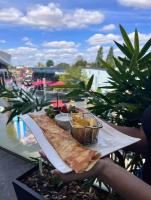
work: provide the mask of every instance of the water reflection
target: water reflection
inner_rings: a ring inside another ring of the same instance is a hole
[[[17,154],[26,158],[35,157],[39,157],[39,153],[40,147],[36,141],[33,135],[24,122],[21,120],[19,120],[19,122],[17,117],[15,117],[12,122],[7,125],[8,115],[8,113],[0,113],[0,147],[4,148]],[[2,107],[6,106],[7,102],[1,99],[0,100],[0,106]]]
[[[29,145],[36,144],[37,142],[34,136],[31,132],[27,126],[24,121],[17,117],[15,117],[14,119],[13,117],[12,123],[10,123],[7,127],[7,132],[9,136],[13,139],[17,140],[24,145]]]

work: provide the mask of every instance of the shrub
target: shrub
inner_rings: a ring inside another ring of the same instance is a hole
[[[134,38],[134,42],[133,45],[129,37],[124,28],[120,24],[120,29],[123,39],[123,45],[115,41],[115,43],[121,52],[123,56],[114,57],[115,66],[112,65],[102,60],[102,62],[107,71],[110,76],[108,83],[108,86],[100,87],[106,89],[106,93],[92,91],[90,86],[88,90],[83,91],[83,88],[80,92],[80,84],[76,86],[78,88],[67,95],[72,96],[82,94],[90,98],[88,104],[92,106],[88,108],[92,111],[92,112],[109,121],[116,124],[125,126],[134,127],[132,126],[138,127],[141,120],[141,116],[144,111],[151,103],[151,52],[149,52],[151,45],[151,39],[148,40],[144,46],[140,48],[138,31],[135,29]],[[142,166],[142,155],[136,155],[133,153],[128,154],[124,152],[116,152],[112,155],[115,161],[119,160],[118,161],[121,166],[126,167],[127,160],[131,163],[128,166],[129,170],[133,172],[134,171]]]
[[[148,40],[144,46],[140,48],[138,31],[135,29],[134,39],[134,43],[133,45],[129,37],[124,28],[120,24],[120,29],[123,39],[124,43],[122,44],[115,42],[120,51],[122,52],[123,56],[114,57],[114,61],[117,67],[112,66],[106,62],[102,61],[107,71],[110,76],[109,81],[110,86],[103,87],[107,90],[105,95],[95,92],[90,92],[91,99],[88,103],[92,104],[91,110],[98,115],[113,122],[121,125],[134,126],[138,126],[143,112],[147,106],[151,104],[151,52],[149,52],[151,45],[151,39]]]

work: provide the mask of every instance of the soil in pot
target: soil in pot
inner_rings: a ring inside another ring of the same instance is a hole
[[[83,181],[74,181],[68,184],[64,184],[62,181],[55,177],[51,174],[52,167],[48,165],[44,165],[43,170],[43,174],[42,176],[38,170],[33,172],[30,176],[31,177],[27,177],[21,181],[35,191],[39,193],[47,200],[120,200],[120,198],[115,195],[107,193],[98,189],[94,187],[86,187],[86,183],[85,185]]]

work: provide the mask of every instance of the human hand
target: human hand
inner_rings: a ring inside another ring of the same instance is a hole
[[[62,178],[62,181],[67,183],[68,182],[74,181],[81,180],[88,178],[97,178],[99,171],[101,171],[104,167],[105,162],[102,158],[102,160],[100,160],[95,164],[91,170],[83,172],[84,173],[78,173],[72,172],[74,171],[64,174],[62,173],[57,170],[53,170],[52,173],[53,175],[58,176],[61,180]]]
[[[62,173],[57,170],[52,170],[51,173],[55,176],[57,176],[62,179],[63,182],[72,182],[70,181],[80,180],[88,178],[97,178],[100,172],[104,170],[103,169],[109,161],[110,162],[112,161],[108,158],[103,158],[105,159],[100,159],[93,167],[91,170],[81,173],[70,172],[65,174]],[[46,155],[41,151],[39,152],[41,156],[45,159],[47,159]]]

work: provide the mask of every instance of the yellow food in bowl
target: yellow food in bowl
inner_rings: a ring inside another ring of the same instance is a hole
[[[97,125],[97,122],[95,118],[88,118],[84,117],[84,114],[82,113],[75,113],[77,114],[72,114],[73,127],[74,126],[84,126],[82,127],[91,126],[92,127]]]
[[[85,113],[72,113],[71,116],[71,133],[74,138],[82,144],[93,144],[97,142],[97,138],[100,126],[100,125],[97,121],[93,116],[93,115]]]

